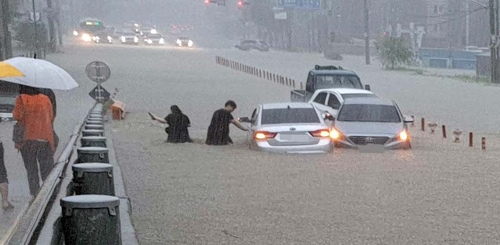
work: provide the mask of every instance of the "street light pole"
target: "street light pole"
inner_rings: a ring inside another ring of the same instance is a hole
[[[35,60],[37,58],[38,44],[37,29],[36,12],[35,4],[35,0],[32,0],[33,17],[34,29],[34,56]]]
[[[370,65],[370,56],[369,37],[369,15],[368,0],[364,0],[364,15],[365,33],[364,35],[365,39],[365,60],[367,65]]]

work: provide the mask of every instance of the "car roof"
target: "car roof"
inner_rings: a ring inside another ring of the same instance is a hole
[[[261,105],[263,110],[272,109],[287,109],[288,107],[296,109],[297,108],[314,108],[314,106],[313,105],[309,103],[297,102],[281,102],[279,103],[269,103],[263,104]]]
[[[342,95],[343,94],[373,94],[373,92],[367,90],[361,89],[342,88],[331,88],[329,89],[318,89],[317,91],[318,93],[323,92],[335,92]]]
[[[361,97],[357,98],[349,98],[344,101],[344,105],[355,104],[362,104],[381,105],[388,105],[392,106],[395,105],[395,102],[391,100],[381,98],[373,97]]]
[[[357,76],[357,75],[354,71],[348,70],[319,70],[313,69],[309,71],[315,75],[332,74],[350,75],[354,75]]]

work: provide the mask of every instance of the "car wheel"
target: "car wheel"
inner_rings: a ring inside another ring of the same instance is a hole
[[[407,142],[403,148],[404,150],[408,150],[412,149],[411,142]]]

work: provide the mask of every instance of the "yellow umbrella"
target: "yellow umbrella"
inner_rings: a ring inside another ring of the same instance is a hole
[[[0,62],[0,78],[17,77],[24,77],[24,74],[19,70],[13,66],[5,62]]]

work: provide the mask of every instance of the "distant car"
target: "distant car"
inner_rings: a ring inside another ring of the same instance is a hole
[[[327,153],[333,151],[333,142],[330,136],[330,129],[322,115],[312,104],[304,103],[284,102],[286,103],[277,103],[261,104],[253,112],[251,118],[245,117],[238,119],[242,122],[250,123],[250,132],[251,136],[250,145],[252,149],[270,152],[293,153]]]
[[[165,43],[165,41],[163,37],[159,34],[150,34],[150,35],[146,37],[145,42],[146,44],[151,45],[164,45]]]
[[[131,44],[138,45],[139,43],[139,38],[135,33],[131,32],[124,32],[120,38],[121,43],[124,44]]]
[[[413,122],[412,117],[404,117],[399,108],[396,102],[379,98],[351,98],[345,100],[339,111],[332,130],[332,137],[335,141],[336,146],[341,146],[351,148],[367,149],[369,147],[382,151],[386,149],[411,149],[411,139],[407,124]]]
[[[113,42],[113,37],[111,36],[112,34],[107,31],[102,31],[104,32],[99,32],[95,34],[92,38],[93,42],[97,43],[101,43],[112,44]]]
[[[13,120],[13,116],[12,114],[14,107],[16,98],[16,94],[1,94],[0,97],[0,121],[8,121]]]
[[[321,112],[325,112],[335,117],[337,116],[339,108],[346,99],[350,98],[373,97],[378,97],[370,91],[361,89],[335,88],[337,89],[320,89],[315,91],[309,102],[319,109]]]
[[[241,41],[237,44],[234,46],[237,48],[244,51],[253,50],[265,51],[269,51],[269,46],[266,42],[259,40],[245,40]]]
[[[179,37],[176,41],[176,45],[180,47],[192,47],[194,44],[192,40],[190,38],[186,37]]]

